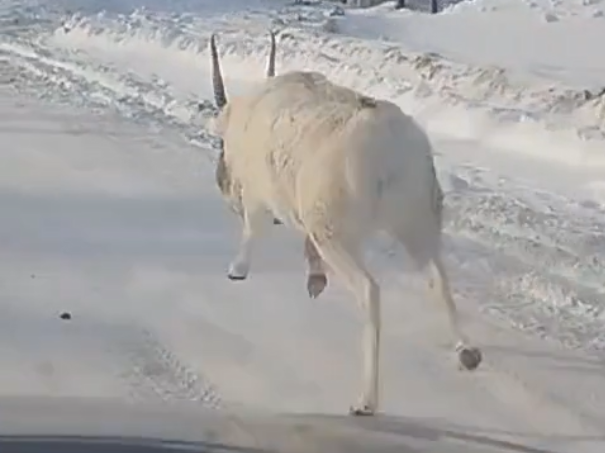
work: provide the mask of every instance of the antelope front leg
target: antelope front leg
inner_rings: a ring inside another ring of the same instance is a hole
[[[315,246],[308,236],[305,236],[304,253],[308,269],[307,284],[307,288],[310,298],[317,298],[324,290],[327,285],[328,280],[324,268],[323,261]]]
[[[228,279],[235,281],[240,281],[246,279],[248,275],[250,267],[252,247],[252,243],[254,239],[260,231],[267,220],[267,214],[261,209],[245,209],[243,216],[243,223],[242,236],[238,253],[235,259],[230,263],[228,273]]]

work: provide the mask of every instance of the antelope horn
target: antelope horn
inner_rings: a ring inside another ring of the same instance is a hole
[[[213,33],[210,40],[210,46],[212,65],[212,79],[215,102],[218,108],[221,109],[227,104],[227,100],[223,78],[221,71],[218,54],[215,41],[216,37]]]
[[[270,31],[271,43],[267,73],[267,77],[274,77],[275,75],[275,64],[276,48],[275,33],[272,31]]]

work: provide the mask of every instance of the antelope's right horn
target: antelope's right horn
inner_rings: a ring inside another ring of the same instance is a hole
[[[216,37],[213,33],[210,40],[210,46],[212,66],[212,75],[213,89],[216,106],[221,110],[227,103],[227,98],[222,74],[217,50],[215,41]]]

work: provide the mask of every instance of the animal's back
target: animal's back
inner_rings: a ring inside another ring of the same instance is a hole
[[[424,181],[419,180],[427,173],[418,169],[432,164],[428,139],[416,124],[395,105],[387,101],[376,100],[330,82],[321,74],[306,72],[291,72],[271,79],[241,101],[248,103],[246,108],[238,109],[238,118],[230,118],[237,125],[238,137],[225,136],[227,146],[237,146],[240,154],[233,170],[245,177],[254,177],[253,196],[269,201],[271,210],[280,218],[289,219],[293,224],[326,222],[326,216],[351,217],[351,223],[368,224],[367,218],[377,220],[383,205],[398,202],[403,210],[406,203],[413,203]]]

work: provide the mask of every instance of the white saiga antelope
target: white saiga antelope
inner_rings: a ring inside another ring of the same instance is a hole
[[[242,219],[243,230],[239,252],[230,265],[228,274],[231,279],[245,279],[249,272],[253,239],[272,223],[285,223],[300,231],[305,236],[305,255],[309,269],[309,291],[312,296],[319,295],[327,283],[326,271],[331,270],[352,292],[358,302],[367,312],[362,345],[363,359],[363,384],[359,401],[349,409],[355,415],[374,415],[379,403],[379,362],[381,327],[380,288],[361,259],[364,240],[377,231],[384,231],[403,245],[417,266],[430,272],[429,286],[446,308],[461,364],[468,369],[475,369],[482,361],[480,349],[470,346],[459,326],[456,309],[449,287],[448,278],[440,257],[441,249],[443,194],[435,172],[430,141],[421,127],[393,103],[369,97],[333,83],[317,72],[296,71],[274,76],[275,40],[272,33],[268,77],[249,93],[227,100],[213,34],[210,42],[215,100],[220,111],[215,124],[222,146],[217,169],[217,183],[225,200]]]

